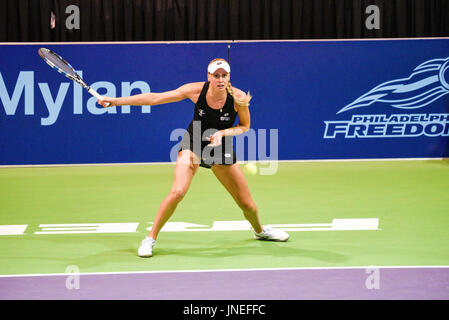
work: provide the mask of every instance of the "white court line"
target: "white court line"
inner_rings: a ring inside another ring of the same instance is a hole
[[[379,162],[386,161],[384,162],[393,161],[439,161],[449,159],[449,158],[443,158],[439,157],[437,158],[383,158],[361,159],[320,159],[300,160],[302,159],[294,160],[273,160],[269,161],[259,160],[237,161],[237,163],[242,164],[250,162],[254,163],[265,164],[276,162],[282,163],[311,162]],[[168,165],[166,164],[174,165],[176,162],[137,162],[133,163],[94,163],[72,164],[46,164],[24,165],[0,165],[0,169],[5,168],[16,168],[57,167],[86,167],[93,166],[91,167],[104,166],[132,166],[155,165]]]
[[[337,267],[309,267],[275,268],[259,268],[237,269],[214,269],[192,270],[166,270],[123,272],[101,272],[79,273],[61,273],[39,274],[27,274],[5,275],[0,275],[0,278],[30,277],[57,276],[61,276],[78,275],[82,276],[87,275],[115,275],[138,274],[153,274],[190,273],[213,272],[246,272],[269,271],[279,271],[302,270],[336,270],[359,269],[370,269],[374,268],[383,269],[424,269],[431,268],[435,269],[442,268],[449,268],[449,266],[380,266],[373,265],[369,266],[359,266]]]

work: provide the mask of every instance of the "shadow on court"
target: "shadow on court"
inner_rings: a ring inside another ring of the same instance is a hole
[[[73,265],[79,268],[81,272],[103,271],[101,272],[147,270],[198,269],[216,268],[218,264],[226,268],[235,268],[243,264],[254,267],[271,267],[266,261],[275,261],[275,265],[299,265],[304,262],[311,261],[342,264],[348,260],[347,256],[332,251],[320,250],[308,250],[297,247],[298,243],[292,240],[285,243],[262,241],[251,239],[232,241],[226,238],[218,240],[207,241],[185,240],[180,242],[176,239],[163,239],[155,247],[153,257],[147,258],[138,257],[137,252],[141,239],[141,235],[126,235],[117,236],[95,235],[95,237],[85,235],[69,236],[47,236],[33,237],[16,241],[17,249],[2,256],[5,261],[22,261],[19,269],[4,265],[5,269],[11,269],[8,273],[16,274],[33,273],[65,273],[67,266]]]
[[[138,258],[137,253],[137,249],[140,242],[134,234],[133,237],[125,236],[114,237],[101,235],[95,235],[95,238],[91,236],[85,235],[44,236],[40,235],[39,237],[23,238],[15,242],[16,246],[15,250],[8,255],[1,255],[6,261],[10,259],[22,261],[20,269],[13,270],[13,274],[29,273],[33,274],[44,273],[64,273],[69,265],[77,266],[82,272],[86,272],[91,269],[97,269],[101,268],[104,272],[111,271],[116,266],[125,266],[131,262],[136,262],[129,258],[132,253]],[[136,250],[132,250],[133,246]]]
[[[257,240],[246,240],[244,241],[233,242],[231,246],[220,244],[204,247],[185,247],[177,249],[167,249],[162,246],[154,250],[154,256],[155,260],[159,256],[173,255],[196,258],[195,257],[215,259],[244,256],[249,257],[267,257],[275,259],[288,258],[295,258],[299,259],[306,258],[324,262],[339,263],[349,260],[346,256],[334,252],[321,250],[309,250],[293,248],[289,246],[289,242],[285,243],[280,243],[264,241],[258,241],[257,245],[252,244]]]

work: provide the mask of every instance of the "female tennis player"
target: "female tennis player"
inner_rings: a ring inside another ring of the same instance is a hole
[[[195,104],[194,117],[181,141],[174,172],[174,181],[170,192],[161,203],[149,234],[142,242],[138,252],[139,257],[150,257],[159,232],[172,215],[179,203],[184,197],[199,166],[210,168],[218,179],[232,196],[253,228],[256,240],[288,241],[289,236],[286,232],[262,226],[259,218],[258,209],[251,196],[246,179],[237,161],[234,148],[232,144],[232,136],[242,134],[250,128],[249,100],[253,97],[230,85],[230,65],[223,59],[214,59],[208,64],[207,82],[188,83],[174,90],[160,93],[147,93],[118,98],[105,97],[97,102],[105,107],[128,105],[156,105],[180,101],[188,98]],[[233,126],[237,115],[239,116],[239,123]]]

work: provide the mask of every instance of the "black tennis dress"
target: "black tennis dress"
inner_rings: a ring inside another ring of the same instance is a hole
[[[205,139],[218,131],[233,127],[237,114],[234,108],[234,99],[228,92],[226,101],[224,105],[221,109],[214,109],[208,106],[206,99],[206,94],[209,87],[209,82],[205,82],[197,102],[195,105],[193,119],[181,141],[179,151],[184,150],[190,150],[194,153],[201,159],[200,166],[207,168],[211,168],[214,164],[232,165],[237,161],[233,144],[233,137],[229,136],[223,137],[221,145],[214,147],[206,146],[211,142]]]

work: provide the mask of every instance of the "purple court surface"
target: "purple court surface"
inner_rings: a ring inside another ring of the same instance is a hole
[[[328,268],[257,270],[156,272],[93,274],[28,275],[16,276],[0,276],[0,300],[125,300],[145,300],[149,299],[168,300],[323,300],[449,300],[449,267],[404,267],[358,268]]]

